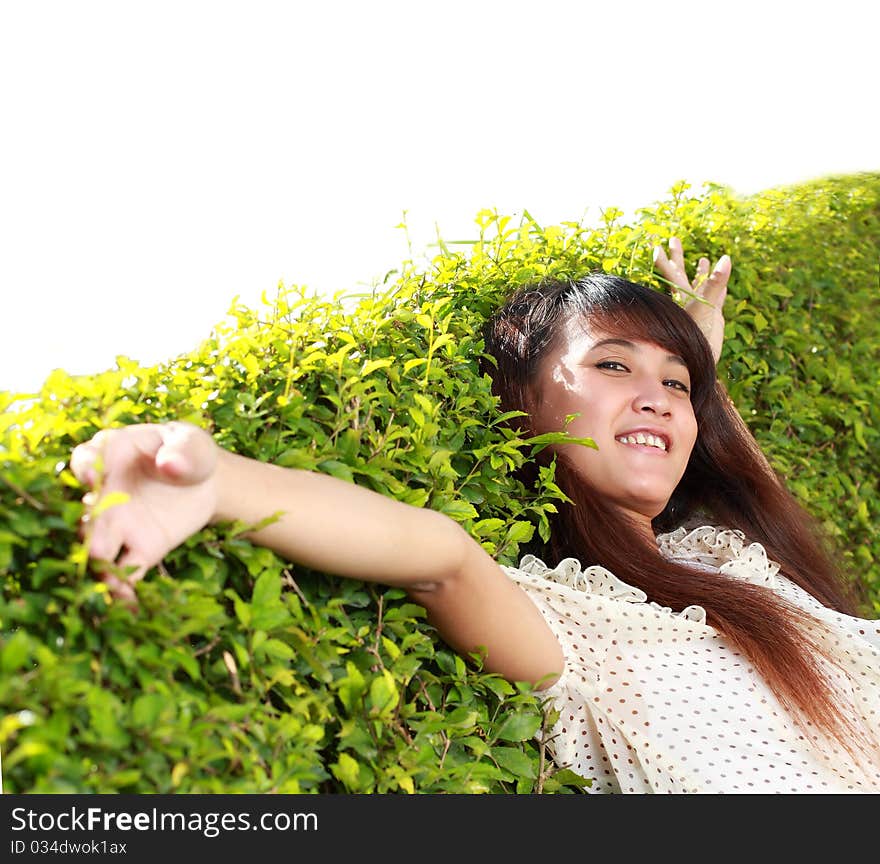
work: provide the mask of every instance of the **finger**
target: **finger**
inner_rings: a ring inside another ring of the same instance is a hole
[[[670,261],[662,247],[655,247],[653,256],[655,265],[663,278],[677,288],[689,288],[688,284],[686,274]]]
[[[724,255],[716,265],[711,275],[706,281],[702,293],[705,299],[717,306],[721,305],[726,297],[728,282],[732,267],[730,256]]]
[[[701,295],[704,301],[719,310],[721,310],[727,295],[727,286],[722,283],[717,283],[711,277],[706,281],[705,289]]]
[[[732,269],[732,261],[729,255],[726,254],[721,256],[714,269],[713,273],[717,275],[720,279],[722,276],[725,280],[729,279]]]
[[[124,442],[132,447],[142,459],[151,464],[155,463],[155,458],[162,445],[162,435],[160,426],[153,424],[136,424],[127,427],[123,430],[115,430],[125,432],[125,439],[119,438],[120,443]],[[115,452],[123,452],[123,447],[118,447]],[[107,460],[109,465],[112,457],[108,454]],[[124,454],[121,458],[125,458]]]
[[[94,486],[100,475],[106,474],[106,462],[109,446],[115,430],[107,429],[101,429],[91,439],[75,447],[71,453],[70,468],[79,481]]]
[[[665,252],[660,245],[654,247],[653,252],[653,262],[655,267],[661,274],[664,278],[668,279],[672,269],[672,266]]]
[[[138,607],[137,598],[135,590],[129,582],[109,573],[101,574],[101,579],[107,586],[112,596],[127,606],[133,611],[137,611]]]
[[[190,467],[184,451],[190,434],[189,430],[184,424],[172,422],[161,427],[162,444],[156,455],[155,462],[156,468],[169,479],[174,480],[182,479],[187,473]]]
[[[125,427],[114,429],[103,429],[96,433],[90,441],[80,446],[84,448],[82,457],[85,461],[90,458],[93,465],[96,460],[100,460],[99,468],[108,475],[118,468],[125,468],[129,466],[133,455],[142,457],[152,462],[162,442],[158,424],[133,424]]]
[[[99,575],[100,580],[105,583],[113,597],[130,607],[133,611],[137,611],[138,605],[135,584],[142,579],[149,568],[140,564],[138,560],[138,555],[126,549],[119,556],[116,562],[108,565]]]
[[[89,443],[90,443],[99,448],[105,446],[106,444],[112,436],[113,430],[109,429],[101,429],[94,435]]]
[[[110,562],[114,562],[119,554],[123,544],[122,534],[110,519],[100,517],[90,525],[88,516],[84,517],[86,538],[88,543],[88,554],[90,558]]]
[[[75,447],[71,453],[69,464],[73,474],[82,484],[93,486],[98,475],[95,469],[95,462],[98,457],[98,448],[91,442],[86,442]]]
[[[669,241],[670,256],[673,263],[683,274],[686,273],[683,251],[681,240],[678,237],[672,236]]]
[[[707,278],[709,273],[709,260],[702,256],[699,260],[697,265],[693,282],[693,288],[698,294],[702,293],[701,289]]]
[[[121,571],[120,575],[129,585],[133,585],[144,578],[150,568],[142,563],[139,555],[135,552],[126,550],[119,557],[117,564]]]
[[[660,266],[668,266],[670,262],[662,246],[657,244],[653,249],[653,260],[655,265]]]
[[[99,475],[105,473],[106,467],[105,460],[108,446],[114,430],[101,429],[88,441],[76,446],[71,454],[70,467],[77,479],[86,484],[92,486],[97,483]]]

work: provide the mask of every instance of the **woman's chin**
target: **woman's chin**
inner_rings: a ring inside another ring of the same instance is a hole
[[[632,497],[625,500],[616,502],[626,512],[637,518],[638,521],[653,520],[665,510],[670,499],[670,495],[660,496],[648,496]]]

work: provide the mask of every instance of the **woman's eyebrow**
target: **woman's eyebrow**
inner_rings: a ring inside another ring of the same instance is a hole
[[[640,346],[633,342],[628,340],[617,338],[607,338],[596,343],[588,350],[593,351],[601,347],[609,345],[618,345],[636,352],[641,351]],[[687,367],[687,365],[680,356],[673,354],[668,354],[666,358],[667,360],[681,365]]]

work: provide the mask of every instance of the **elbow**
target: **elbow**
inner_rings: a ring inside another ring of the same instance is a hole
[[[431,510],[422,510],[425,519],[430,521],[429,530],[425,536],[430,537],[431,541],[425,544],[424,553],[426,557],[425,566],[420,566],[413,569],[425,574],[425,578],[414,581],[407,586],[407,590],[414,599],[436,597],[441,594],[448,595],[456,590],[462,583],[475,542],[459,523],[442,513]]]

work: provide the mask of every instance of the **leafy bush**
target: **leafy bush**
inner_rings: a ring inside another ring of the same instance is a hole
[[[685,182],[626,224],[619,211],[607,210],[597,225],[540,226],[526,213],[519,219],[486,210],[477,215],[478,238],[454,248],[441,243],[436,256],[424,265],[406,262],[370,293],[321,299],[297,288],[283,289],[254,309],[237,304],[197,350],[149,369],[123,356],[109,372],[74,378],[57,369],[33,397],[0,392],[0,672],[0,734],[5,792],[577,792],[583,780],[549,762],[536,734],[554,719],[537,694],[480,670],[478,656],[464,660],[445,647],[402,591],[316,573],[242,540],[243,524],[208,528],[169,555],[138,587],[141,612],[132,616],[95,580],[77,532],[83,491],[65,464],[72,448],[102,427],[178,418],[202,425],[225,447],[256,459],[328,473],[414,505],[438,509],[462,523],[501,563],[513,564],[534,534],[547,538],[549,513],[564,499],[548,469],[535,489],[525,489],[512,473],[541,446],[508,428],[480,368],[482,322],[514,286],[544,275],[577,276],[597,267],[660,286],[650,264],[653,244],[680,235],[690,257],[733,255],[725,350],[718,371],[771,460],[839,546],[842,559],[868,591],[868,617],[880,610],[880,540],[871,526],[880,510],[875,457],[879,443],[877,305],[880,174],[829,178],[744,198],[713,184],[693,193]]]

